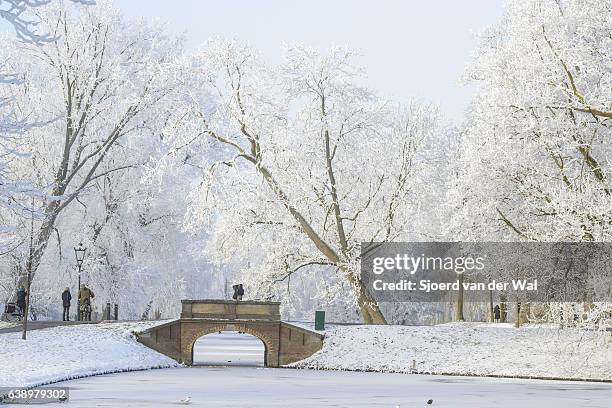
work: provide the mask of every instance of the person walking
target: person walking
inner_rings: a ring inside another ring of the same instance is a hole
[[[494,308],[494,321],[495,323],[499,323],[500,321],[500,314],[501,314],[500,310],[500,306],[498,305],[497,304]]]
[[[68,287],[66,287],[61,296],[62,300],[63,308],[63,321],[69,321],[69,311],[72,297]]]
[[[91,321],[91,301],[95,296],[93,292],[84,284],[82,284],[79,293],[79,303],[80,309],[79,311],[82,321]]]
[[[20,310],[22,317],[25,313],[26,297],[27,294],[25,288],[22,286],[20,286],[17,292],[17,304],[20,309]]]

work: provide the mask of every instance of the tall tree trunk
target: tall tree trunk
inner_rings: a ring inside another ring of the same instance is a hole
[[[463,274],[459,274],[459,288],[456,306],[455,320],[458,321],[464,321],[464,296],[463,283],[464,279]]]
[[[349,251],[347,237],[344,227],[337,190],[337,183],[334,170],[333,161],[334,154],[332,151],[329,129],[325,129],[323,132],[324,139],[325,163],[328,176],[337,235],[342,257],[347,258]],[[358,302],[365,324],[387,324],[386,320],[381,312],[377,303],[364,285],[360,278],[356,278],[350,271],[346,271],[352,284],[355,288]],[[325,97],[321,95],[321,114],[326,117]]]
[[[357,300],[363,319],[366,324],[387,324],[386,320],[373,296],[371,295],[362,281],[348,272],[346,273],[350,275],[348,279],[356,292]]]
[[[493,295],[493,290],[489,290],[489,320],[492,324],[493,323],[495,318],[494,315]]]
[[[46,206],[44,212],[46,217],[38,231],[36,238],[35,238],[31,253],[27,261],[27,268],[30,282],[34,280],[35,275],[48,245],[50,238],[54,228],[58,213],[57,212],[59,205],[59,201],[53,201]],[[19,278],[17,287],[29,285],[28,278],[26,275],[21,275]],[[13,299],[16,295],[16,291],[13,296]]]
[[[388,324],[378,305],[360,279],[354,276],[352,272],[347,270],[342,266],[343,262],[338,254],[314,229],[298,209],[291,204],[286,194],[267,168],[263,166],[253,158],[246,158],[257,166],[257,169],[272,190],[274,192],[291,215],[297,222],[305,234],[313,243],[318,250],[331,262],[336,265],[347,275],[347,279],[356,292],[357,301],[365,323],[370,324]]]
[[[314,228],[306,218],[292,203],[282,187],[269,170],[262,164],[261,147],[257,138],[250,134],[245,123],[240,121],[240,131],[247,139],[250,145],[250,152],[248,152],[239,145],[209,130],[210,136],[220,142],[236,148],[242,158],[250,162],[255,166],[255,170],[259,173],[282,204],[297,223],[306,236],[327,259],[345,273],[349,282],[355,291],[357,300],[364,322],[370,324],[387,324],[386,320],[379,307],[361,280],[352,273],[344,268],[347,249],[347,243],[337,200],[335,181],[332,167],[328,167],[328,173],[333,190],[334,211],[339,240],[341,241],[341,251],[336,251]],[[329,133],[325,133],[326,139],[327,164],[330,165],[331,155],[329,148]],[[236,89],[236,99],[244,114],[244,109],[241,105],[240,91]]]
[[[507,298],[506,294],[500,294],[500,322],[504,324],[507,320]]]

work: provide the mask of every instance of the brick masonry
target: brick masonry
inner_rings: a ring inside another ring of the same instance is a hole
[[[236,309],[236,302],[228,301],[203,300],[201,301],[183,301],[183,311],[180,319],[157,326],[137,334],[138,341],[147,346],[180,362],[189,365],[193,364],[193,346],[197,339],[207,334],[222,331],[241,331],[252,335],[258,338],[264,343],[265,349],[264,363],[267,367],[277,367],[295,362],[310,356],[322,348],[324,335],[279,320],[278,303],[252,302],[239,302]],[[206,317],[193,317],[192,310],[206,312]],[[245,310],[245,314],[235,313],[241,309]],[[217,312],[217,318],[213,317],[213,310]]]

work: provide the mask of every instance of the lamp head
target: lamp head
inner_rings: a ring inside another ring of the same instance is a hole
[[[77,265],[80,267],[82,265],[84,258],[86,250],[86,248],[84,248],[82,243],[79,243],[78,247],[74,247],[75,254]]]

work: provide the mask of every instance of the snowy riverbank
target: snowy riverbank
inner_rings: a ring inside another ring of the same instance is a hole
[[[454,323],[436,326],[334,326],[327,330],[323,349],[311,357],[291,366],[302,368],[409,373],[411,372],[484,376],[506,376],[578,379],[612,380],[612,346],[610,335],[569,329],[563,330],[543,326],[515,328],[505,324]]]
[[[30,386],[106,373],[179,366],[175,361],[148,348],[137,342],[131,333],[143,330],[161,322],[136,322],[132,323],[113,323],[59,327],[28,332],[28,341],[21,340],[21,333],[12,333],[0,334],[0,387]]]
[[[369,371],[407,373],[411,372],[482,376],[508,376],[576,379],[612,380],[612,346],[610,335],[574,330],[560,330],[550,327],[524,327],[518,330],[508,325],[492,325],[473,323],[461,323],[436,326],[330,326],[327,331],[323,349],[308,359],[295,363],[291,367],[336,370]],[[21,333],[0,333],[0,387],[31,386],[107,373],[179,366],[175,361],[138,343],[131,333],[145,329],[161,322],[124,322],[60,327],[31,331],[26,342],[21,340]],[[232,352],[230,343],[227,352]]]

